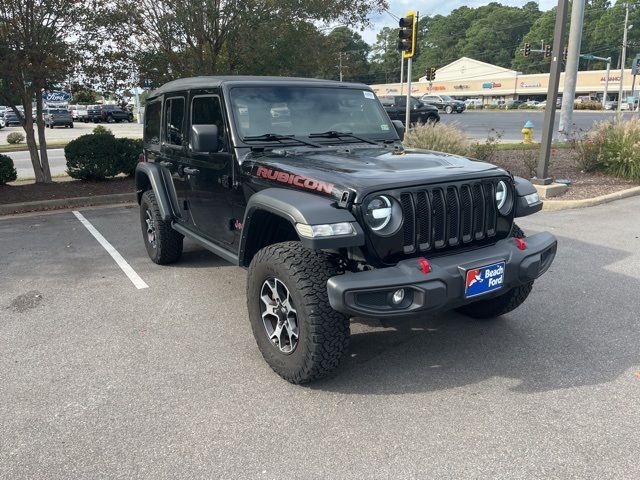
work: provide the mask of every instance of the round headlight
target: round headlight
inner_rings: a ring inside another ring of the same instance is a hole
[[[402,212],[398,203],[388,196],[380,195],[371,199],[367,204],[364,210],[364,217],[367,224],[371,230],[381,235],[389,235],[395,233],[399,228],[402,221]]]
[[[503,181],[499,181],[496,187],[496,195],[495,193],[496,206],[499,212],[504,215],[507,215],[511,209],[512,200],[510,197],[509,190],[507,184]]]

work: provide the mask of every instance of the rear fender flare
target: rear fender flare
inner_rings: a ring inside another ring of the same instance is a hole
[[[157,164],[149,162],[138,163],[135,172],[135,181],[138,205],[140,204],[142,195],[145,191],[151,189],[155,194],[161,216],[163,221],[167,222],[171,221],[180,216],[177,212],[179,212],[177,198],[170,173],[165,169]]]

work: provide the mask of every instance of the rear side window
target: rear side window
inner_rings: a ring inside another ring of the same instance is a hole
[[[183,146],[184,103],[184,98],[173,98],[165,101],[165,139],[168,144]]]
[[[147,105],[145,109],[145,117],[144,136],[146,143],[153,145],[158,145],[160,142],[161,110],[161,103],[157,101]]]

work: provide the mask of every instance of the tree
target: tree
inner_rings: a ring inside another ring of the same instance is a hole
[[[37,183],[52,182],[48,161],[43,115],[43,91],[61,82],[66,76],[78,53],[71,40],[75,25],[85,20],[87,11],[81,2],[70,0],[1,0],[0,5],[0,69],[0,99],[16,113],[25,131],[27,144]],[[32,104],[35,98],[36,122],[39,145],[39,151],[35,136]],[[22,107],[22,111],[18,110],[18,105]]]
[[[370,83],[389,83],[399,81],[400,55],[397,49],[398,33],[398,28],[385,27],[377,34],[376,41],[372,48],[372,52],[370,68]]]

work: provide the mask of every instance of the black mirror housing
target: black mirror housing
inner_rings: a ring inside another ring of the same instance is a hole
[[[215,125],[193,125],[191,128],[191,133],[190,146],[192,151],[200,153],[209,153],[218,151],[218,127]]]
[[[400,140],[404,140],[405,131],[405,127],[401,120],[392,120],[392,122],[397,133],[400,139]]]

